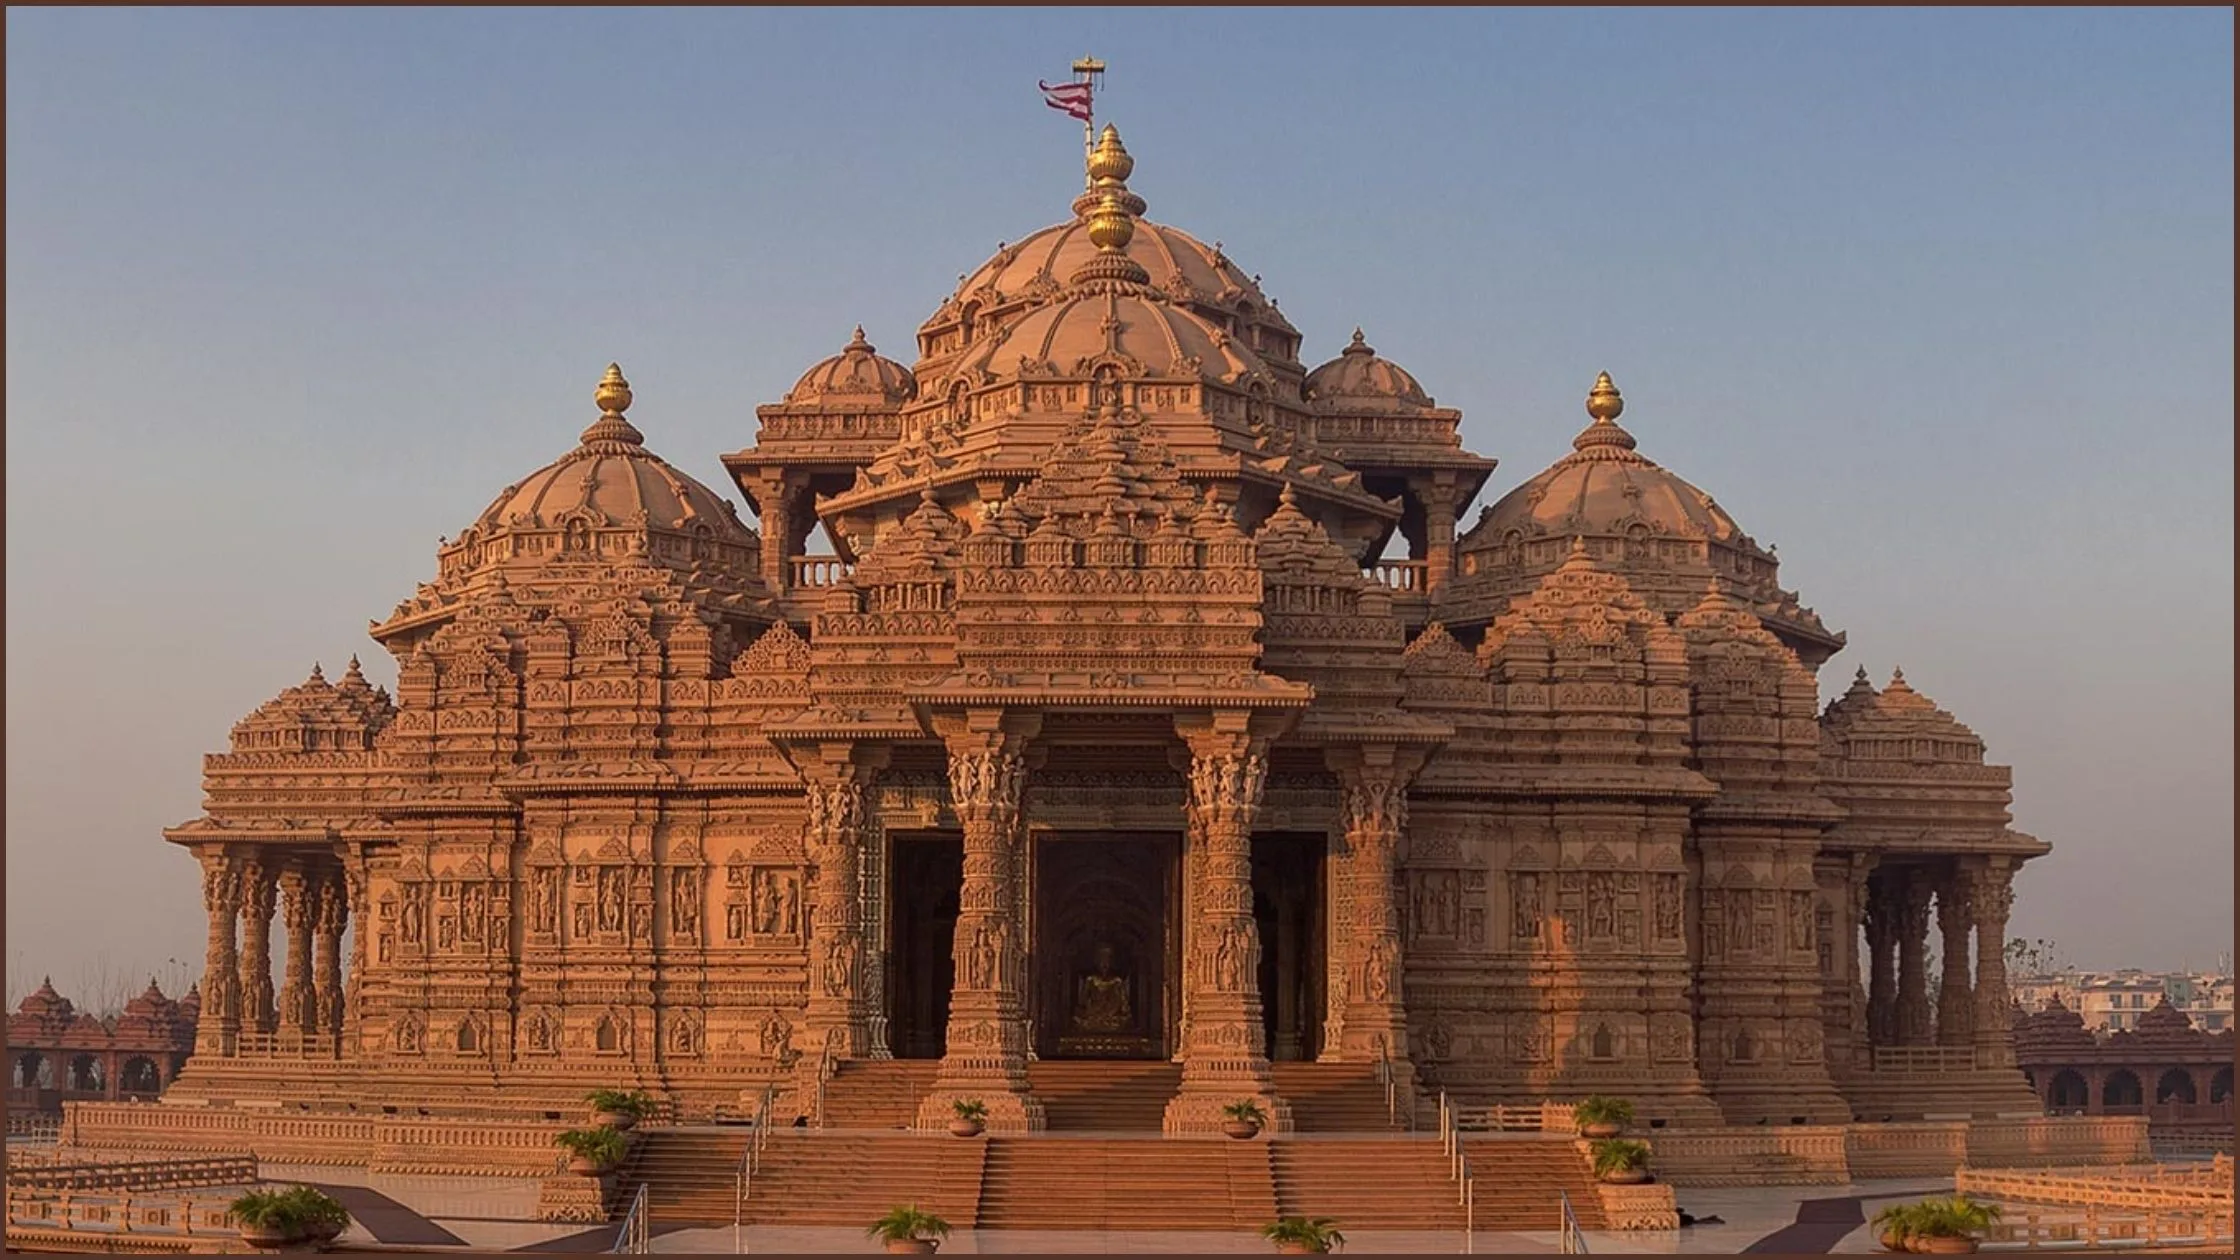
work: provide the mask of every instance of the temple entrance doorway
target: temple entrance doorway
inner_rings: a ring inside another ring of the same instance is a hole
[[[1030,1000],[1037,1055],[1047,1059],[1164,1059],[1174,1051],[1179,1010],[1178,970],[1179,838],[1171,835],[1056,834],[1039,837],[1035,847],[1034,988]]]
[[[1252,871],[1255,916],[1261,947],[1259,982],[1268,1055],[1274,1061],[1313,1061],[1321,1051],[1326,995],[1328,945],[1325,878],[1328,839],[1319,833],[1266,833],[1253,838]]]
[[[951,994],[955,979],[954,942],[963,872],[963,839],[953,834],[895,834],[890,862],[891,937],[888,1003],[890,1052],[897,1058],[939,1059],[944,1053]]]

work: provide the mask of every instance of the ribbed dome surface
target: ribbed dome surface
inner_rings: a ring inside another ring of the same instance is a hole
[[[1431,408],[1433,401],[1409,372],[1379,355],[1367,345],[1361,329],[1355,329],[1351,343],[1338,356],[1313,370],[1307,377],[1302,391],[1308,400],[1351,411],[1410,411]]]
[[[1250,348],[1181,307],[1123,284],[1098,284],[1077,288],[1059,300],[1031,311],[971,355],[970,363],[1003,379],[1045,367],[1069,374],[1083,373],[1097,356],[1115,354],[1135,362],[1146,376],[1231,382],[1264,366]]]
[[[850,342],[837,354],[823,360],[805,372],[782,401],[797,405],[825,402],[865,402],[890,406],[911,400],[917,393],[916,379],[906,366],[877,354],[865,337],[864,330],[858,325]]]
[[[1147,272],[1151,282],[1177,300],[1229,304],[1241,298],[1249,300],[1260,319],[1289,329],[1290,325],[1270,304],[1257,283],[1216,248],[1207,245],[1181,229],[1138,218],[1124,252]],[[1088,219],[1080,217],[1041,230],[1005,248],[963,279],[953,300],[958,303],[974,300],[995,304],[1021,298],[1042,298],[1056,295],[1075,272],[1099,253],[1090,237]]]

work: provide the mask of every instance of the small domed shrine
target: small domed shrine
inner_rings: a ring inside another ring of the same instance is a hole
[[[2015,870],[2049,847],[2010,828],[2010,777],[1973,733],[1897,677],[1820,704],[1816,671],[1846,644],[1780,582],[1777,560],[1707,493],[1642,453],[1610,375],[1594,379],[1573,452],[1466,517],[1497,465],[1462,445],[1460,416],[1360,334],[1309,372],[1301,333],[1221,244],[1152,221],[1118,130],[1104,128],[1068,218],[1002,246],[936,305],[907,367],[856,334],[758,412],[752,443],[722,459],[757,523],[649,451],[620,368],[609,367],[578,445],[505,490],[437,553],[435,575],[370,630],[397,663],[396,695],[314,674],[247,717],[206,765],[204,816],[166,833],[200,862],[210,931],[196,1055],[173,1097],[443,1099],[540,1114],[600,1085],[647,1088],[688,1119],[749,1106],[771,1086],[801,1115],[844,1106],[866,1127],[946,1125],[956,1100],[979,1099],[998,1132],[1069,1124],[1038,1084],[1064,1059],[1157,1092],[1150,1129],[1212,1132],[1246,1098],[1281,1132],[1341,1125],[1328,1098],[1448,1095],[1478,1106],[1626,1095],[1645,1120],[1681,1128],[2013,1113],[2037,1106],[2014,1061],[2003,953]]]

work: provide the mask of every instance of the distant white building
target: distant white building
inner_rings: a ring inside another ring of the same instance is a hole
[[[2234,1027],[2234,979],[2230,974],[2156,973],[2128,969],[2110,972],[2068,971],[2014,977],[2009,984],[2015,999],[2028,1013],[2043,1009],[2049,999],[2058,999],[2062,1005],[2078,1012],[2089,1031],[2117,1031],[2137,1028],[2139,1019],[2165,995],[2199,1029],[2213,1034]]]

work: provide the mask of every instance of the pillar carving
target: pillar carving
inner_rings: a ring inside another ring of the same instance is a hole
[[[240,1028],[245,1032],[269,1034],[275,1030],[276,1014],[271,974],[270,929],[275,908],[277,870],[259,859],[250,857],[242,862],[240,904],[242,935],[239,965],[240,987]]]
[[[963,833],[963,869],[953,950],[955,973],[943,1059],[932,1088],[922,1102],[919,1124],[928,1128],[944,1126],[953,1118],[953,1100],[976,1098],[986,1105],[990,1131],[1040,1130],[1045,1122],[1040,1103],[1032,1097],[1026,1076],[1027,1051],[1025,942],[1019,911],[1022,829],[1021,806],[1028,772],[1027,745],[1039,723],[998,713],[976,713],[938,726],[947,746],[951,801]]]
[[[1465,498],[1465,487],[1458,485],[1452,472],[1444,472],[1416,482],[1412,487],[1423,505],[1425,516],[1425,584],[1428,592],[1435,593],[1443,589],[1451,578],[1454,565],[1455,530],[1457,515]]]
[[[368,938],[374,928],[370,908],[370,890],[362,852],[352,852],[344,857],[342,873],[346,920],[357,925],[357,930],[351,934],[351,950],[342,987],[340,1008],[343,1032],[352,1054],[356,1054],[355,1037],[363,1017],[363,993],[369,953]]]
[[[1933,1010],[1927,989],[1926,966],[1926,938],[1932,889],[1916,867],[1901,868],[1898,878],[1898,962],[1897,1041],[1905,1046],[1926,1046],[1932,1043]]]
[[[322,1037],[340,1038],[343,1028],[344,1004],[341,945],[347,922],[346,891],[341,871],[330,867],[322,870],[317,885],[313,922],[315,950],[312,977],[312,1010],[313,1030]]]
[[[1401,1065],[1410,1059],[1403,987],[1404,967],[1396,876],[1399,848],[1407,826],[1407,787],[1422,758],[1383,750],[1356,750],[1331,758],[1341,784],[1341,822],[1350,856],[1346,875],[1351,891],[1351,914],[1335,934],[1346,954],[1339,1058],[1361,1063],[1387,1056]]]
[[[312,921],[315,910],[316,888],[301,862],[292,862],[277,875],[281,919],[286,933],[283,983],[279,994],[275,1027],[290,1048],[300,1048],[304,1035],[313,1028],[311,967]]]
[[[1870,891],[1871,860],[1862,854],[1853,854],[1846,872],[1846,900],[1841,921],[1850,925],[1845,949],[1839,963],[1848,1009],[1847,1063],[1852,1066],[1859,1066],[1862,1060],[1871,1061],[1871,999],[1862,979],[1857,953],[1862,943],[1862,929],[1867,922]]]
[[[205,849],[200,855],[204,871],[203,890],[209,925],[201,1004],[196,1039],[196,1054],[228,1057],[236,1052],[240,1021],[240,989],[236,926],[241,910],[241,874],[238,865],[219,851]]]
[[[1190,1014],[1182,1034],[1183,1084],[1164,1115],[1168,1133],[1217,1131],[1224,1121],[1222,1107],[1250,1098],[1257,1103],[1277,1132],[1289,1128],[1288,1111],[1276,1097],[1266,1051],[1262,999],[1257,987],[1261,948],[1253,913],[1250,839],[1268,773],[1266,740],[1226,722],[1184,727],[1189,752],[1187,844],[1202,854],[1191,943],[1182,970]]]
[[[813,1044],[827,1048],[836,1058],[866,1057],[871,1051],[869,1017],[876,998],[864,922],[862,878],[863,854],[870,830],[865,803],[866,791],[884,759],[857,750],[843,749],[826,758],[802,764],[807,812],[805,842],[808,855],[817,868],[811,943],[809,997],[805,1017]]]
[[[1969,936],[1973,921],[1968,873],[1955,869],[1936,889],[1938,923],[1942,941],[1941,976],[1936,1015],[1936,1043],[1946,1047],[1967,1047],[1972,1041],[1971,1007],[1974,1000],[1969,973]]]
[[[1895,958],[1900,927],[1898,876],[1896,868],[1885,868],[1872,876],[1862,921],[1869,951],[1869,981],[1867,997],[1867,1026],[1869,1043],[1873,1046],[1898,1045],[1897,994]]]
[[[1981,1067],[2006,1067],[2014,1064],[2011,1024],[2011,1000],[2005,968],[2004,948],[2012,902],[2012,870],[2003,866],[1976,870],[1970,885],[1973,914],[1977,929],[1977,956],[1973,1038]]]

